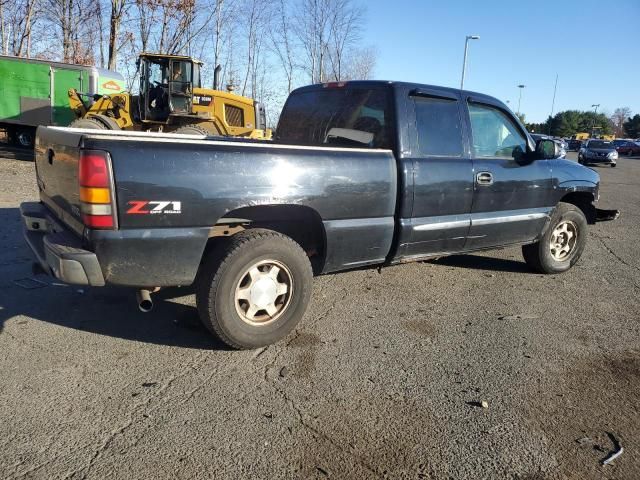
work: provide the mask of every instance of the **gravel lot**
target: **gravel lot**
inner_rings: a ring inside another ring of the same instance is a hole
[[[162,478],[270,479],[281,478],[399,478],[640,479],[640,210],[640,159],[624,158],[616,168],[596,168],[603,178],[601,207],[621,209],[621,219],[593,226],[582,261],[568,273],[549,277],[528,272],[518,248],[317,278],[310,308],[301,326],[286,341],[261,351],[230,352],[208,335],[198,322],[193,294],[187,289],[161,291],[152,314],[138,313],[132,292],[113,289],[78,289],[31,273],[31,257],[22,240],[18,204],[37,197],[33,163],[0,158],[0,478],[137,479]],[[617,445],[625,447],[622,455],[607,467],[599,464]]]

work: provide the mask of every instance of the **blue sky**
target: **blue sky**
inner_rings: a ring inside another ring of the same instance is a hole
[[[512,110],[517,110],[518,84],[524,84],[521,108],[528,122],[543,122],[550,113],[556,72],[559,76],[554,112],[570,109],[586,110],[599,103],[599,111],[612,113],[615,108],[627,106],[635,113],[640,113],[640,0],[581,1],[569,0],[506,1],[414,0],[368,0],[364,41],[377,47],[379,54],[375,75],[379,79],[402,80],[439,85],[459,87],[465,36],[469,34],[480,35],[480,40],[470,41],[465,82],[465,88],[489,94],[509,103]]]

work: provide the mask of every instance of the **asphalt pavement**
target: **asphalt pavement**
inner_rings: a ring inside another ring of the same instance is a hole
[[[162,290],[150,315],[138,311],[131,291],[109,288],[77,288],[31,272],[31,256],[22,239],[18,203],[37,198],[33,162],[0,158],[0,478],[77,479],[214,478],[218,479],[343,478],[480,479],[640,479],[640,159],[621,158],[617,168],[601,167],[601,208],[620,208],[620,219],[591,227],[583,259],[567,274],[545,276],[529,272],[517,248],[316,278],[311,306],[299,328],[283,342],[259,351],[228,351],[199,325],[193,294],[188,288]],[[608,466],[601,462],[621,447],[625,450]]]

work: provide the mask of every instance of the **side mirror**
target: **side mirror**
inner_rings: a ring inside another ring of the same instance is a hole
[[[536,144],[536,159],[554,159],[560,157],[560,148],[556,142],[552,140],[548,139],[540,139]]]

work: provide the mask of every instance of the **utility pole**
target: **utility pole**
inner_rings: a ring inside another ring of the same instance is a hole
[[[554,117],[553,116],[554,109],[556,96],[558,80],[558,74],[556,74],[556,78],[554,87],[554,91],[553,96],[551,109],[550,118]],[[551,122],[549,122],[548,131],[549,136],[551,133]]]
[[[594,137],[595,135],[595,123],[596,119],[594,117],[593,121],[591,133],[591,137]],[[597,115],[597,109],[599,108],[600,104],[593,104],[590,106],[594,107],[594,114]]]
[[[464,83],[466,67],[467,56],[468,44],[469,40],[475,40],[480,39],[480,37],[476,35],[467,35],[465,40],[465,44],[463,62],[461,81],[461,83],[460,90],[464,89]]]
[[[521,109],[521,104],[522,90],[527,86],[523,84],[521,84],[517,86],[520,90],[519,91],[518,110],[517,113],[519,115],[521,114],[520,107]]]

